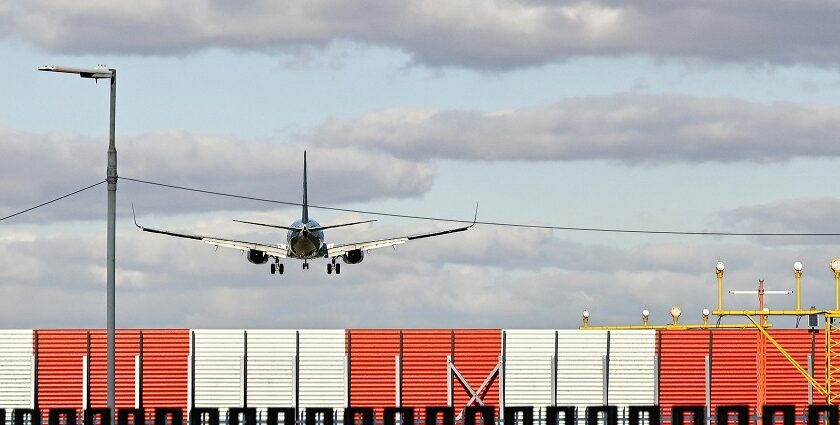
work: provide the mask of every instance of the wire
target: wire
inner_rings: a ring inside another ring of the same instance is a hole
[[[82,192],[97,186],[101,184],[107,182],[104,180],[91,185],[64,195],[46,202],[37,205],[15,213],[4,217],[0,218],[0,221],[2,221],[28,212],[50,204]]]
[[[759,232],[687,231],[608,228],[559,226],[545,225],[535,225],[505,222],[498,222],[476,221],[476,224],[492,226],[552,230],[612,233],[674,235],[715,236],[840,236],[840,233],[811,233],[789,232],[775,232],[771,233]],[[292,206],[302,206],[302,203],[269,199],[194,188],[125,177],[120,179],[145,184],[212,195]],[[438,217],[400,214],[315,205],[309,204],[310,208],[342,212],[346,212],[388,217],[459,223],[473,223],[473,221]]]

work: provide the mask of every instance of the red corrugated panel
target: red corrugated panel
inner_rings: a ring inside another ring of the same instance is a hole
[[[143,404],[144,409],[153,409],[159,407],[182,407],[186,419],[188,383],[188,359],[190,347],[189,329],[174,329],[170,330],[143,330],[143,380],[142,384]]]
[[[803,412],[808,403],[807,398],[809,383],[794,367],[770,342],[766,340],[767,364],[767,404],[795,404],[797,409],[797,422],[801,423]],[[808,357],[811,353],[812,333],[806,329],[788,329],[786,330],[769,330],[770,335],[806,370],[808,370]],[[813,333],[815,345],[815,370],[814,375],[819,383],[823,385],[825,370],[825,337],[823,332]],[[814,390],[814,402],[820,403],[820,394]]]
[[[81,330],[36,330],[37,335],[38,379],[38,407],[44,412],[44,421],[46,421],[49,409],[56,408],[83,408],[83,356],[87,355],[87,331]]]
[[[474,391],[478,391],[482,384],[498,363],[501,352],[501,329],[485,329],[483,330],[455,330],[455,365]],[[486,389],[479,395],[487,406],[499,407],[499,376],[496,375]],[[465,408],[472,397],[467,389],[454,380],[454,405],[457,415]],[[473,402],[474,407],[479,403]]]
[[[139,355],[139,337],[140,331],[134,330],[117,330],[115,352],[116,356],[115,371],[116,378],[115,387],[115,402],[117,408],[133,408],[135,404],[135,356]],[[90,367],[90,403],[93,408],[107,407],[107,334],[105,330],[91,330],[90,349],[91,354]]]
[[[660,331],[657,337],[661,339],[661,348],[659,355],[661,363],[660,370],[659,403],[663,410],[663,423],[670,424],[671,407],[675,405],[705,405],[705,357],[708,353],[709,341],[709,331]]]
[[[395,406],[396,400],[396,368],[395,357],[399,355],[400,331],[396,330],[347,330],[347,342],[349,346],[351,371],[350,394],[350,400],[351,406],[371,407],[375,408],[377,416],[381,418],[383,408]]]
[[[713,334],[712,371],[712,406],[721,405],[749,405],[753,412],[757,403],[758,378],[757,363],[759,331],[755,330],[714,330]]]
[[[429,406],[445,406],[447,402],[447,367],[446,358],[451,354],[451,330],[404,330],[403,335],[403,405],[420,409]]]

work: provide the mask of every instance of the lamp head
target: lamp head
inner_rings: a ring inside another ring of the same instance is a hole
[[[724,263],[722,261],[718,261],[716,265],[716,270],[721,272],[724,271],[725,267]]]
[[[793,266],[794,270],[798,272],[802,271],[803,269],[803,265],[801,262],[797,261],[793,264]]]

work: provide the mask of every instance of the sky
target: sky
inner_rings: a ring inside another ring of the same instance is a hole
[[[117,70],[116,140],[120,176],[293,203],[301,199],[303,150],[308,151],[309,201],[317,205],[377,212],[470,220],[477,202],[479,221],[557,226],[690,231],[839,233],[840,141],[840,4],[806,0],[615,1],[465,0],[457,2],[297,1],[26,1],[0,1],[0,218],[104,179],[108,129],[108,83],[36,71],[42,65],[93,66],[102,63]],[[840,256],[840,236],[770,237],[648,235],[528,229],[478,225],[468,231],[371,252],[360,265],[344,265],[341,275],[327,275],[323,259],[302,271],[299,261],[287,261],[284,276],[270,275],[268,265],[252,265],[237,251],[139,231],[132,221],[132,203],[143,226],[257,242],[284,243],[285,233],[232,222],[239,219],[287,225],[300,216],[299,208],[167,189],[121,179],[117,197],[117,325],[121,327],[262,328],[440,328],[576,328],[586,308],[594,325],[640,324],[642,309],[650,309],[652,325],[668,323],[670,306],[681,306],[684,323],[699,323],[702,308],[716,308],[715,263],[726,262],[725,289],[749,290],[764,278],[769,290],[794,289],[793,262],[804,263],[802,305],[832,308],[834,295],[829,259]],[[105,327],[106,189],[103,185],[0,223],[0,328]],[[327,231],[327,243],[367,240],[449,228],[459,224],[312,209],[311,213],[322,225],[375,218],[378,222]],[[756,309],[755,296],[725,295],[725,308]],[[770,308],[794,308],[794,295],[767,295]],[[794,319],[771,319],[776,326],[795,326]]]

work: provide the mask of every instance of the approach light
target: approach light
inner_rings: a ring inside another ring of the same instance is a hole
[[[803,269],[803,265],[801,262],[797,261],[793,264],[793,267],[796,272],[801,272]]]
[[[724,263],[720,261],[716,263],[716,270],[722,272],[724,271],[725,267]]]
[[[709,316],[710,312],[707,308],[704,308],[702,311],[703,316]]]
[[[646,309],[642,311],[642,316],[646,318],[649,317],[650,313],[649,310]]]
[[[678,321],[681,314],[681,310],[678,306],[674,306],[670,309],[670,313],[673,319],[674,325],[678,324]]]
[[[590,312],[587,310],[583,310],[582,314],[583,318],[589,318],[590,316]]]
[[[840,273],[840,258],[835,258],[830,263],[830,269],[836,273]]]

